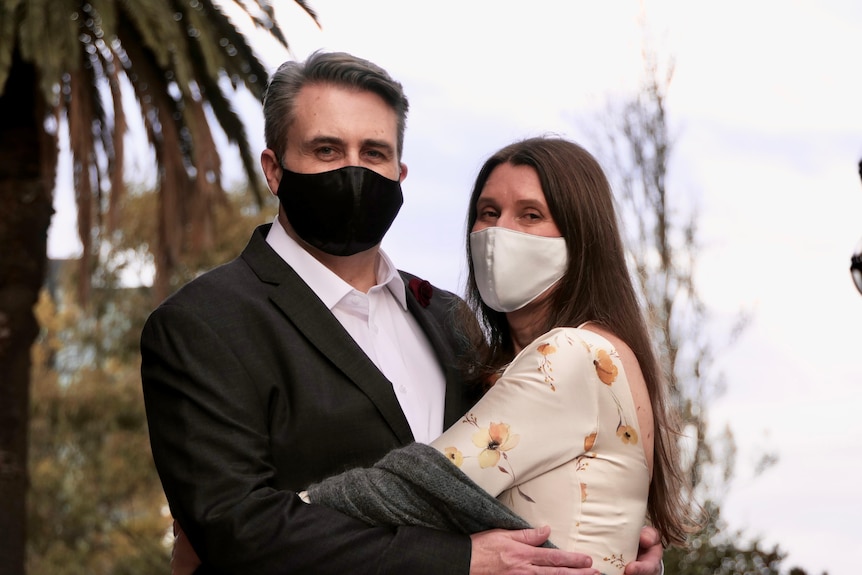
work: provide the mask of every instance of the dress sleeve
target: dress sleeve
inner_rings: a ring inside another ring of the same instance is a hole
[[[433,442],[432,446],[442,452],[477,484],[494,496],[575,458],[590,449],[596,437],[598,414],[597,405],[602,369],[617,370],[610,348],[601,356],[578,335],[578,330],[571,328],[558,328],[535,340],[517,356],[490,390],[468,413]],[[603,364],[606,356],[611,359]]]

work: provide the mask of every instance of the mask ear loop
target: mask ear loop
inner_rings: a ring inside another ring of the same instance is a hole
[[[855,253],[851,257],[851,263],[850,270],[852,278],[858,291],[862,294],[862,241],[861,239]]]
[[[862,240],[861,238],[851,258],[851,263],[850,270],[851,276],[858,291],[862,294]],[[862,159],[858,163],[858,172],[861,179],[862,177]]]

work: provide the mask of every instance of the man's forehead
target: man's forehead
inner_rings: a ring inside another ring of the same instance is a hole
[[[300,138],[304,141],[317,140],[361,139],[367,140],[369,144],[393,145],[397,139],[398,119],[396,111],[377,94],[368,90],[350,89],[330,84],[305,86],[294,102],[293,112],[286,126],[290,135]]]

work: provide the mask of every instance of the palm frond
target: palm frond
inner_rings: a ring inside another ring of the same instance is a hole
[[[280,27],[277,23],[275,18],[273,4],[268,0],[256,0],[252,3],[245,0],[234,0],[234,3],[241,8],[249,17],[256,27],[266,30],[286,48],[290,49],[287,41]],[[308,3],[303,0],[294,0],[315,23],[320,29],[320,24],[316,12],[312,9]],[[251,11],[249,4],[253,4],[263,13],[264,17],[259,16]]]
[[[257,172],[257,164],[246,135],[245,127],[241,119],[232,107],[230,102],[225,96],[216,82],[210,78],[204,78],[200,87],[203,95],[210,106],[218,122],[230,142],[236,145],[249,183],[249,187],[255,196],[256,202],[259,208],[264,205],[266,194]]]
[[[139,40],[144,47],[152,52],[160,70],[174,70],[174,75],[187,81],[187,75],[173,68],[176,63],[173,57],[179,46],[183,45],[185,32],[177,23],[177,18],[182,18],[171,7],[169,12],[166,8],[170,7],[161,2],[153,2],[149,0],[117,0],[117,13],[118,31],[117,36],[122,39],[120,32],[120,23],[124,19],[131,20],[131,26],[137,31]],[[128,49],[124,41],[122,45]]]
[[[145,126],[159,166],[158,182],[160,193],[159,217],[160,221],[159,241],[155,251],[156,269],[156,290],[162,297],[166,294],[167,278],[179,259],[185,243],[184,227],[187,221],[184,201],[193,184],[186,167],[191,164],[188,154],[189,148],[180,123],[183,115],[176,100],[171,97],[168,82],[156,54],[140,41],[137,28],[120,13],[118,20],[118,35],[127,55],[127,60],[132,63],[126,71],[143,112]]]
[[[91,117],[90,126],[93,137],[91,156],[93,164],[92,169],[93,177],[96,185],[93,189],[96,207],[93,224],[97,230],[102,228],[102,218],[109,190],[101,184],[106,171],[103,165],[105,160],[109,157],[113,147],[110,127],[111,123],[103,98],[103,92],[101,87],[105,85],[105,72],[97,50],[94,45],[92,50],[85,50],[86,56],[82,68],[91,83],[86,95],[90,100]],[[94,241],[98,240],[99,234],[94,233]]]
[[[17,29],[22,18],[23,18],[24,6],[23,0],[3,0],[0,4],[0,93],[4,92],[5,83],[8,77],[11,68],[14,50],[15,50],[17,38]]]
[[[120,81],[120,65],[119,60],[112,52],[113,60],[107,68],[108,78],[113,104],[113,154],[109,154],[109,166],[111,191],[108,209],[107,224],[109,233],[113,233],[117,229],[119,222],[119,207],[125,195],[126,188],[124,178],[125,146],[125,137],[127,130],[126,114],[122,99],[122,93]]]
[[[82,255],[81,260],[86,269],[92,257],[92,236],[93,208],[92,204],[94,183],[92,173],[95,162],[93,156],[93,137],[91,121],[93,117],[92,102],[88,93],[92,85],[88,76],[81,66],[70,74],[68,83],[67,120],[69,126],[70,146],[73,163],[73,176],[76,201],[78,233],[82,246]],[[89,284],[89,273],[81,273],[79,279],[78,290],[80,298],[84,301],[88,300]]]
[[[80,50],[79,35],[84,14],[79,13],[77,9],[65,10],[58,10],[56,4],[48,0],[27,0],[25,14],[19,29],[19,44],[23,58],[35,64],[40,71],[40,85],[44,99],[49,102],[56,98],[55,91],[64,74],[76,70],[81,62],[79,55]]]
[[[41,130],[39,135],[40,143],[40,156],[41,160],[40,164],[41,176],[44,190],[52,190],[56,179],[57,163],[59,152],[59,130],[50,131]],[[49,110],[46,102],[43,100],[34,103],[36,109],[37,117],[51,118],[56,126],[60,124],[59,111],[60,109],[59,104],[54,106]]]
[[[189,103],[186,107],[189,127],[192,133],[194,165],[196,169],[194,190],[188,201],[188,221],[190,246],[194,253],[199,253],[203,250],[211,248],[214,244],[214,205],[226,203],[226,196],[220,182],[221,165],[217,147],[212,135],[204,106],[200,99]]]
[[[230,91],[244,87],[261,100],[269,74],[244,35],[217,4],[228,0],[27,0],[0,0],[0,90],[6,91],[5,85],[15,54],[37,68],[43,114],[53,107],[56,126],[68,126],[73,159],[75,188],[79,211],[79,234],[84,249],[82,279],[90,278],[88,267],[101,231],[115,231],[124,190],[125,141],[129,109],[123,98],[130,85],[139,107],[149,145],[155,157],[160,191],[160,239],[156,251],[158,292],[164,295],[171,270],[185,250],[203,248],[212,240],[212,208],[226,197],[221,186],[221,160],[212,132],[215,122],[235,147],[259,206],[263,205],[266,196],[243,123],[231,105]],[[287,40],[275,20],[274,3],[268,0],[233,0],[256,28],[265,30],[287,48]],[[293,0],[319,25],[317,15],[304,0]],[[56,145],[57,133],[48,131],[45,145]]]
[[[93,20],[92,27],[96,32],[97,37],[107,42],[116,37],[117,0],[87,0],[86,5],[90,7],[87,11]]]
[[[215,35],[213,44],[221,47],[217,70],[211,70],[207,77],[215,79],[224,74],[228,76],[235,90],[240,81],[260,100],[262,98],[268,76],[267,71],[241,33],[211,0],[199,0],[199,4],[203,7],[202,15],[206,20],[206,24],[201,25],[214,31]],[[200,73],[198,77],[204,76]]]
[[[252,191],[259,205],[263,205],[265,195],[256,168],[256,161],[248,143],[243,123],[234,111],[218,84],[217,79],[225,75],[230,78],[234,89],[240,82],[258,98],[262,98],[268,74],[243,35],[211,0],[200,0],[183,12],[193,33],[188,35],[187,47],[190,67],[203,97],[210,105],[219,124],[231,143],[236,145]]]
[[[294,0],[296,4],[300,6],[312,19],[318,26],[320,29],[320,24],[316,13],[311,7],[305,0]],[[262,0],[261,4],[271,4],[266,0]],[[267,13],[272,14],[271,10]]]

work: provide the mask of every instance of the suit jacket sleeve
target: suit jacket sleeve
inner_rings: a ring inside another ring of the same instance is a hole
[[[221,336],[238,326],[223,325],[217,330],[189,307],[167,302],[152,314],[142,333],[142,379],[153,454],[172,512],[212,573],[274,574],[278,573],[355,574],[407,573],[416,574],[468,573],[471,543],[468,537],[418,527],[384,528],[370,526],[324,507],[304,504],[293,492],[279,488],[276,464],[273,460],[269,422],[266,413],[269,398],[260,395],[263,387],[254,385],[249,361]]]

